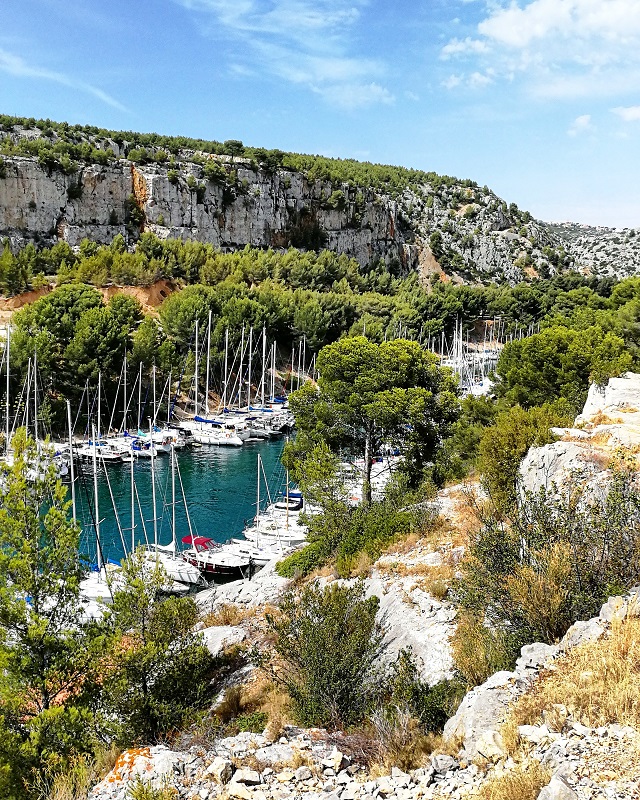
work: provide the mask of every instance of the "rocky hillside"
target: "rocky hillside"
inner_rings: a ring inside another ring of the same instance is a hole
[[[586,272],[601,275],[613,275],[619,277],[624,277],[640,273],[640,231],[626,228],[621,230],[604,227],[595,227],[571,223],[560,223],[547,225],[551,233],[566,241],[565,247],[573,259],[576,267]]]
[[[56,127],[30,127],[3,117],[0,147],[0,236],[8,237],[14,249],[28,241],[49,245],[62,238],[75,247],[85,237],[104,244],[120,233],[131,243],[145,229],[163,237],[191,237],[229,250],[246,246],[326,248],[354,257],[363,267],[381,259],[403,272],[419,268],[424,276],[443,273],[460,282],[516,280],[525,275],[545,275],[571,263],[563,240],[514,204],[509,206],[485,186],[429,173],[311,157],[251,150],[242,146],[225,148],[235,154],[212,152],[215,143],[200,143],[201,150],[180,146],[182,139],[170,140],[171,152],[159,146],[137,147],[133,135]]]

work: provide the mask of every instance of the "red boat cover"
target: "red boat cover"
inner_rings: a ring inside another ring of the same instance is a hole
[[[206,548],[209,544],[213,542],[214,540],[210,538],[199,536],[192,537],[190,534],[182,538],[182,543],[192,545],[199,547]]]

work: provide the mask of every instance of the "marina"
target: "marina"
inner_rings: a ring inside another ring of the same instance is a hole
[[[181,543],[182,538],[190,534],[189,519],[194,535],[222,542],[241,535],[247,521],[252,520],[256,513],[256,457],[260,454],[273,496],[284,489],[284,471],[279,461],[283,446],[283,439],[246,442],[243,447],[233,448],[202,447],[177,450],[175,454],[179,474],[176,504],[176,540],[179,549],[188,546]],[[131,525],[131,464],[124,463],[98,467],[98,497],[100,513],[100,537],[103,560],[119,562],[124,556],[123,539],[128,551],[132,542],[137,546],[153,543],[153,512],[150,459],[136,458],[133,465],[135,488],[134,508],[135,512],[134,531]],[[78,520],[83,531],[82,543],[84,555],[94,564],[97,558],[93,510],[94,506],[91,467],[88,462],[76,482],[76,497]],[[156,521],[159,544],[164,545],[172,540],[171,458],[163,457],[154,459],[156,491]],[[182,488],[187,501],[188,521],[182,497]]]

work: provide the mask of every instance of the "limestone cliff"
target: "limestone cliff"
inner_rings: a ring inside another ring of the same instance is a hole
[[[197,140],[169,139],[170,153],[157,146],[141,149],[125,138],[142,136],[56,126],[56,130],[21,125],[3,117],[0,133],[0,237],[7,237],[14,250],[30,241],[49,246],[62,238],[75,247],[85,237],[104,244],[121,233],[131,245],[144,229],[162,237],[192,238],[230,251],[247,245],[278,248],[327,249],[355,258],[363,268],[382,260],[397,274],[417,269],[423,278],[467,282],[518,281],[525,277],[545,276],[571,266],[590,272],[624,275],[636,273],[640,265],[634,231],[583,230],[580,226],[548,226],[471,181],[394,168],[381,169],[403,174],[402,180],[366,179],[376,171],[376,165],[360,165],[359,179],[338,180],[335,176],[349,174],[339,167],[347,162],[334,161],[334,174],[308,167],[315,157],[260,157],[239,143],[243,157],[195,149]]]
[[[85,236],[102,244],[121,233],[131,245],[143,229],[162,237],[192,238],[229,250],[246,246],[324,248],[353,257],[364,267],[382,260],[399,274],[418,268],[424,279],[434,276],[459,282],[517,280],[526,275],[546,274],[570,262],[557,237],[514,205],[509,206],[486,187],[433,174],[405,171],[410,177],[404,186],[358,185],[352,180],[341,182],[277,164],[262,163],[257,159],[175,148],[170,157],[163,150],[146,151],[143,159],[122,137],[104,139],[84,133],[72,137],[51,131],[44,138],[39,130],[6,124],[0,133],[3,156],[0,160],[0,236],[8,238],[13,250],[30,241],[50,245],[61,238],[76,247]],[[71,159],[58,148],[66,146],[85,149],[81,158]]]

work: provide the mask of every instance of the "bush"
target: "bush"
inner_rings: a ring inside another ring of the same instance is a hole
[[[640,498],[634,473],[614,467],[604,494],[589,487],[586,475],[574,475],[563,489],[541,490],[538,494],[524,493],[517,499],[508,523],[497,513],[490,513],[471,542],[461,566],[462,577],[453,588],[453,595],[463,607],[507,637],[511,651],[529,641],[552,642],[564,634],[574,621],[594,616],[608,596],[626,591],[640,580]]]
[[[464,686],[459,680],[444,680],[431,686],[420,679],[418,670],[410,651],[402,650],[392,668],[390,679],[391,696],[388,704],[392,707],[407,708],[420,723],[423,730],[430,733],[441,733],[448,719],[454,714],[464,694]]]
[[[560,404],[546,405],[526,410],[517,405],[499,414],[494,425],[485,429],[480,438],[478,448],[479,452],[478,467],[482,475],[483,485],[497,509],[506,512],[515,503],[520,463],[531,446],[540,446],[554,441],[557,437],[550,431],[551,427],[571,424],[572,420],[565,407]]]
[[[510,669],[518,656],[520,644],[516,637],[510,636],[500,629],[495,630],[486,626],[481,619],[469,613],[462,613],[458,619],[456,629],[451,640],[453,659],[457,671],[470,687],[480,685],[496,672]]]
[[[377,597],[365,598],[364,584],[360,582],[351,587],[333,584],[321,589],[316,582],[297,592],[286,593],[276,615],[267,615],[267,624],[274,637],[273,652],[270,664],[273,680],[286,689],[292,699],[295,716],[301,724],[328,727],[353,724],[362,720],[371,708],[379,691],[377,662],[383,651],[383,630],[376,620],[378,601]]]

